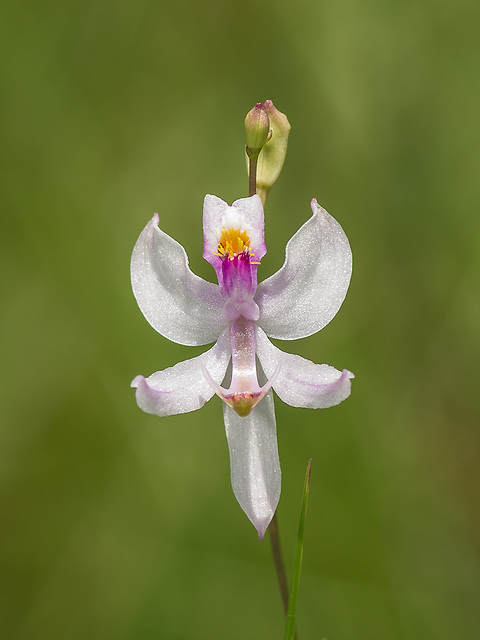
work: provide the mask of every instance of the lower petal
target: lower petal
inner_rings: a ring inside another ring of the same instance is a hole
[[[331,366],[324,364],[316,364],[298,355],[286,353],[275,347],[270,341],[262,330],[257,329],[257,354],[265,374],[270,378],[276,372],[273,384],[274,390],[283,401],[291,406],[307,408],[326,408],[337,405],[348,397],[351,392],[351,381],[354,377],[353,373],[345,369],[340,371]]]
[[[260,403],[256,405],[248,416],[242,418],[229,406],[224,404],[224,415],[227,439],[230,453],[231,477],[233,491],[241,507],[257,530],[259,539],[263,539],[266,530],[275,512],[279,500],[281,487],[281,473],[278,452],[273,399],[272,391],[269,391]]]
[[[157,372],[146,378],[140,375],[132,381],[131,386],[136,388],[136,398],[138,406],[145,412],[160,416],[174,415],[193,411],[202,407],[214,394],[212,387],[203,374],[203,369],[207,368],[212,380],[219,383],[223,380],[230,357],[230,350],[228,338],[228,331],[225,331],[211,349],[197,357],[179,363],[172,367]]]

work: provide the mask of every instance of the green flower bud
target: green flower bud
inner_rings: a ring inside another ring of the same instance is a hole
[[[291,127],[286,116],[275,108],[271,100],[267,100],[264,105],[270,123],[271,135],[262,150],[258,158],[256,178],[257,192],[265,203],[268,192],[277,179],[280,173],[284,163],[286,154],[289,134]]]
[[[269,119],[264,103],[257,103],[253,109],[248,113],[245,119],[246,149],[247,156],[250,158],[256,158],[264,146],[267,141],[270,128]]]

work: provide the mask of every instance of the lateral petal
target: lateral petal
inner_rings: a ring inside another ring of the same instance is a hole
[[[311,204],[313,215],[287,243],[285,263],[276,273],[259,284],[254,298],[260,309],[260,317],[258,323],[270,337],[282,339],[297,339],[311,335],[324,327],[337,313],[345,297],[349,285],[352,268],[352,255],[348,240],[339,223],[322,208],[314,199]]]
[[[316,364],[300,356],[284,352],[273,345],[262,330],[257,329],[257,356],[268,379],[274,375],[273,388],[282,401],[294,407],[313,408],[326,408],[337,405],[348,397],[351,392],[351,381],[355,375],[346,369],[340,371],[331,366],[324,364]]]
[[[158,227],[159,217],[155,214],[140,235],[134,248],[131,261],[131,278],[134,295],[143,314],[152,327],[165,337],[177,343],[191,346],[207,344],[216,340],[227,324],[223,314],[223,301],[218,285],[206,281],[196,275],[190,270],[186,253],[183,247]]]
[[[136,400],[139,407],[145,412],[160,416],[174,415],[193,411],[202,407],[214,394],[214,390],[210,382],[204,377],[203,369],[207,369],[212,380],[218,384],[223,380],[231,356],[228,337],[228,331],[225,331],[211,349],[197,357],[179,363],[174,366],[155,373],[146,378],[140,375],[133,380],[131,386],[136,389]]]
[[[241,507],[257,530],[259,539],[263,539],[266,530],[275,512],[279,500],[281,487],[281,473],[278,452],[273,397],[272,391],[269,391],[260,403],[256,405],[248,416],[242,418],[229,406],[224,403],[224,418],[230,455],[231,477],[233,491]]]

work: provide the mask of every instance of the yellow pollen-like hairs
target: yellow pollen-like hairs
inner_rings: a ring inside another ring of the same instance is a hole
[[[241,231],[240,229],[228,228],[230,229],[222,228],[222,231],[218,246],[216,255],[232,260],[239,254],[244,253],[250,256],[254,256],[250,249],[250,240],[246,231]]]

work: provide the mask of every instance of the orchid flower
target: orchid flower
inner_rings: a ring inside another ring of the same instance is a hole
[[[158,213],[149,221],[134,247],[131,263],[132,288],[140,309],[151,326],[169,340],[185,345],[216,344],[201,355],[146,377],[139,375],[132,382],[139,407],[147,413],[164,416],[189,412],[201,408],[215,393],[223,400],[224,418],[230,455],[232,487],[238,502],[257,530],[261,541],[278,504],[281,481],[272,388],[284,402],[294,407],[324,408],[336,405],[350,396],[352,373],[347,370],[339,371],[332,366],[315,364],[297,355],[285,353],[272,344],[268,338],[292,340],[312,335],[324,327],[336,314],[344,300],[351,276],[352,258],[348,240],[340,225],[314,199],[311,203],[313,215],[288,242],[284,265],[273,275],[257,285],[257,269],[265,253],[263,205],[258,195],[237,200],[230,206],[216,196],[206,195],[203,209],[204,257],[215,269],[219,285],[203,280],[190,270],[185,249],[160,229]]]

